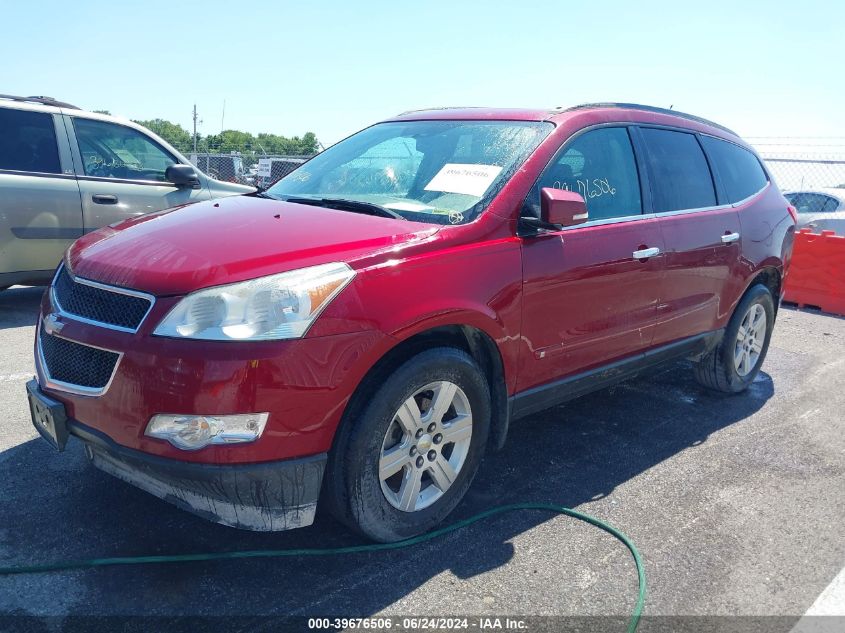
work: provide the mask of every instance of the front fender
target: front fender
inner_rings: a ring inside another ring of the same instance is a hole
[[[372,329],[379,331],[398,343],[426,330],[449,325],[470,326],[485,332],[497,345],[501,354],[509,392],[516,380],[516,356],[521,320],[522,272],[520,243],[516,237],[458,246],[423,254],[398,261],[390,260],[359,271],[354,280],[327,308],[308,333],[309,337]]]

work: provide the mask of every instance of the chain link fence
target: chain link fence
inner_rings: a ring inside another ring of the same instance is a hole
[[[254,184],[262,189],[266,189],[283,177],[290,173],[296,169],[310,158],[310,156],[269,156],[260,158],[255,167],[255,177]]]
[[[845,196],[845,157],[834,157],[807,155],[788,156],[766,153],[761,155],[779,187],[784,191],[805,191],[823,189],[841,188]]]
[[[792,138],[760,137],[748,139],[755,147],[765,162],[779,187],[784,191],[808,191],[830,189],[841,189],[845,197],[845,137],[809,138]]]
[[[212,178],[223,181],[252,185],[265,189],[298,167],[311,157],[310,155],[284,156],[276,155],[257,156],[251,153],[232,152],[227,153],[199,152],[188,154],[190,162]]]

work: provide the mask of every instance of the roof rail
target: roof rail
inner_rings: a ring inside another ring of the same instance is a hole
[[[434,111],[444,110],[461,109],[483,109],[485,106],[441,106],[437,107],[433,107],[414,109],[402,112],[395,116],[402,116],[419,112]]]
[[[80,108],[74,105],[64,102],[59,101],[51,97],[43,96],[31,96],[25,97],[0,94],[0,99],[12,100],[13,101],[35,103],[43,105],[69,109],[74,109],[79,110]]]
[[[704,118],[670,109],[632,103],[600,102],[596,103],[587,103],[574,106],[567,108],[559,108],[554,111],[559,112],[565,112],[582,109],[595,108],[613,108],[634,109],[663,114],[673,115],[720,129],[733,135],[738,136],[734,131],[724,126]]]

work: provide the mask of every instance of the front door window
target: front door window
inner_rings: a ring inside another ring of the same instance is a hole
[[[85,175],[94,177],[161,182],[166,182],[165,172],[168,167],[179,162],[174,157],[137,130],[117,124],[80,118],[74,118],[74,127],[82,156]]]
[[[606,219],[642,214],[642,202],[638,172],[629,133],[624,127],[609,127],[596,129],[577,136],[569,142],[542,174],[529,197],[527,213],[539,218],[540,189],[546,187],[569,190],[581,194],[586,202],[590,220]]]

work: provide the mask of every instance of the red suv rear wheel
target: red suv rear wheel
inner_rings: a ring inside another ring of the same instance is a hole
[[[721,343],[694,365],[695,376],[698,382],[708,388],[727,393],[737,393],[744,390],[752,383],[759,372],[767,352],[774,323],[774,303],[768,287],[758,284],[751,287],[737,306],[726,329]]]

